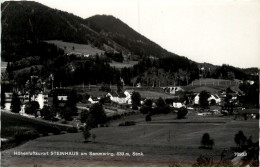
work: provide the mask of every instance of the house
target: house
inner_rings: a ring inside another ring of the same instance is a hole
[[[109,99],[113,102],[120,104],[124,104],[128,103],[128,105],[131,101],[131,96],[128,96],[131,94],[128,92],[124,92],[126,93],[121,92],[119,93],[115,92],[111,92],[106,95],[111,98]]]
[[[195,95],[197,96],[194,97],[194,104],[199,104],[199,93]]]
[[[221,102],[221,98],[216,94],[212,95],[208,98],[209,103],[210,102],[212,101],[210,100],[215,100],[216,104],[220,104]]]
[[[211,94],[209,98],[208,97],[208,101],[210,104],[211,100],[215,100],[216,102],[216,104],[220,104],[221,102],[221,98],[216,94]],[[199,97],[200,99],[199,95],[201,95],[199,93],[195,95],[197,96],[194,97],[194,104],[199,104]]]
[[[124,93],[126,96],[126,100],[128,104],[132,104],[132,98],[131,100],[132,93],[135,91],[133,90],[125,90]]]
[[[94,104],[99,102],[100,98],[98,97],[94,97],[90,96],[88,100],[91,104]]]
[[[173,102],[173,106],[174,108],[178,108],[185,107],[185,104],[184,104],[180,102]]]
[[[178,86],[173,86],[175,87],[163,87],[165,93],[176,94],[176,92],[180,91],[184,91],[184,89],[182,89],[182,88]]]
[[[11,109],[11,105],[12,97],[13,93],[11,92],[6,92],[5,95],[5,108],[6,110],[10,110]]]
[[[48,95],[43,93],[43,92],[40,93],[35,96],[34,94],[31,98],[31,102],[32,101],[37,101],[39,104],[40,109],[42,109],[44,105],[48,105]],[[11,105],[12,97],[13,93],[11,92],[6,92],[5,95],[5,108],[6,110],[10,110],[11,109]],[[28,93],[22,94],[19,92],[18,91],[18,96],[21,102],[21,107],[24,107],[26,103],[28,103],[30,101],[29,99],[29,95]]]

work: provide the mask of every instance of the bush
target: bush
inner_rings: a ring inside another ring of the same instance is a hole
[[[211,99],[210,104],[211,105],[215,105],[216,104],[216,100],[215,99]]]
[[[52,126],[52,131],[51,132],[55,135],[61,134],[59,133],[61,132],[60,128],[59,128],[55,126],[53,128]]]
[[[151,116],[152,115],[148,114],[145,119],[147,122],[151,121],[152,119],[151,120]]]
[[[214,145],[215,144],[213,139],[210,139],[210,135],[208,133],[204,133],[201,140],[201,145],[203,145],[199,148],[212,149]]]
[[[133,110],[138,110],[138,106],[135,104],[133,104],[132,107]]]
[[[40,107],[38,102],[37,101],[33,101],[31,102],[27,104],[26,103],[25,113],[32,115],[38,116],[37,115],[37,111],[39,108]]]
[[[143,114],[148,114],[151,109],[152,108],[147,106],[143,106],[140,108],[140,112]]]
[[[91,135],[89,131],[89,128],[88,127],[84,127],[83,131],[83,135],[86,143],[88,140],[88,139]]]
[[[136,124],[134,121],[127,121],[123,123],[118,124],[120,125],[118,126],[132,126]]]
[[[14,140],[16,144],[19,144],[25,141],[31,140],[36,138],[39,137],[39,133],[38,132],[34,130],[31,130],[25,131],[20,130],[16,132],[14,136]]]
[[[184,107],[182,107],[178,110],[177,115],[177,119],[180,119],[185,118],[185,117],[188,112],[186,108]]]
[[[44,117],[42,118],[46,120],[50,120],[54,119],[54,118],[56,114],[49,106],[45,106],[40,110],[41,116]]]
[[[79,130],[75,127],[68,127],[67,130],[68,133],[77,133],[78,131]]]

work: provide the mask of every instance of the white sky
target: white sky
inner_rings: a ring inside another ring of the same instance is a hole
[[[239,67],[256,67],[260,68],[260,0],[40,0],[39,2],[50,7],[69,12],[81,17],[86,18],[98,14],[112,15],[126,23],[132,28],[169,51],[181,55],[198,62],[207,62],[217,65],[228,64]]]

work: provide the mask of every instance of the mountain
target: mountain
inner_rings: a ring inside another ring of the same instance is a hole
[[[70,13],[50,8],[39,3],[30,1],[24,1],[20,2],[12,1],[7,1],[1,4],[2,14],[2,59],[8,61],[14,61],[19,51],[22,43],[31,42],[35,42],[49,40],[62,40],[67,42],[71,42],[83,44],[90,44],[100,49],[105,51],[109,48],[118,52],[122,52],[126,55],[130,54],[134,55],[159,57],[168,56],[175,56],[175,54],[168,52],[155,43],[138,33],[121,21],[112,16],[98,15],[85,19],[83,19]],[[9,55],[15,55],[12,57]]]
[[[113,76],[113,82],[117,81],[121,74],[130,85],[130,79],[136,77],[140,80],[147,80],[147,76],[152,79],[154,74],[161,74],[165,73],[166,78],[170,78],[174,75],[179,75],[176,77],[183,83],[189,82],[197,78],[202,73],[198,68],[211,69],[204,72],[203,77],[219,77],[223,77],[235,76],[235,78],[245,78],[243,72],[239,69],[230,66],[220,67],[206,63],[197,63],[185,57],[169,52],[147,38],[143,36],[124,23],[120,20],[112,16],[102,15],[98,15],[85,19],[81,18],[70,13],[50,8],[39,3],[31,1],[7,1],[1,4],[2,14],[2,37],[1,42],[2,46],[1,59],[8,62],[13,62],[12,66],[12,70],[20,70],[26,66],[32,66],[29,71],[41,74],[45,72],[45,76],[54,71],[58,74],[56,63],[59,64],[60,69],[67,75],[66,71],[78,71],[80,68],[88,70],[83,61],[73,57],[58,57],[65,54],[66,46],[61,47],[57,49],[49,44],[46,44],[46,41],[59,41],[69,42],[72,50],[76,50],[73,45],[76,43],[85,48],[94,48],[102,53],[109,59],[114,56],[118,56],[122,60],[122,56],[127,57],[135,57],[140,63],[131,69],[124,70],[125,73],[118,71],[117,76]],[[254,68],[253,70],[248,70],[248,73],[252,74],[256,73]],[[79,71],[75,78],[82,77]],[[112,71],[113,70],[106,66],[107,61],[103,66]],[[46,67],[40,70],[37,66]],[[91,62],[90,65],[95,65],[98,60],[95,63]],[[38,57],[36,62],[33,57]],[[171,79],[168,83],[177,79]],[[148,57],[152,60],[147,60]],[[106,81],[109,82],[109,77]],[[82,82],[79,79],[78,83]]]
[[[97,15],[86,19],[86,21],[87,25],[92,29],[101,34],[111,39],[125,48],[133,53],[139,55],[150,56],[159,57],[167,56],[171,56],[176,55],[168,52],[155,43],[138,33],[131,28],[120,20],[112,16],[101,15]]]

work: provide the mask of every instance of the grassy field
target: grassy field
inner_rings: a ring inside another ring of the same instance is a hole
[[[101,50],[90,45],[82,44],[73,43],[60,41],[61,40],[49,40],[45,42],[56,44],[55,45],[58,47],[65,50],[65,53],[73,52],[78,53],[84,54],[88,54],[92,55],[104,53],[105,52]],[[74,46],[74,51],[73,49]]]
[[[118,120],[109,127],[92,129],[91,133],[97,136],[94,143],[90,137],[91,142],[85,144],[82,133],[71,134],[67,134],[55,136],[42,137],[15,148],[2,152],[2,162],[3,166],[7,165],[14,166],[26,166],[35,164],[45,166],[126,166],[152,166],[156,167],[167,166],[173,162],[177,162],[184,163],[188,165],[192,164],[200,154],[207,154],[213,156],[215,161],[219,160],[221,152],[225,148],[236,146],[234,140],[234,136],[239,130],[243,130],[244,133],[248,138],[251,134],[254,142],[258,140],[258,121],[235,121],[227,117],[204,117],[196,116],[191,114],[184,122],[179,122],[175,119],[177,115],[173,114],[153,116],[151,124],[144,121],[145,115],[134,115]],[[14,151],[35,151],[39,152],[60,151],[78,151],[79,153],[86,152],[111,152],[109,153],[123,152],[132,154],[132,152],[142,152],[145,156],[128,156],[130,157],[110,156],[60,156],[16,156],[12,155]],[[211,137],[215,140],[215,145],[213,150],[205,150],[199,149],[201,137],[205,133],[209,133]],[[135,126],[119,127],[117,124],[126,120],[138,122]],[[195,122],[201,119],[205,121],[202,123]],[[190,121],[190,123],[185,122]]]
[[[132,61],[124,62],[122,63],[113,61],[112,63],[109,63],[111,67],[114,67],[118,69],[121,69],[125,67],[128,68],[133,67],[136,63],[137,65],[138,61]]]
[[[240,81],[238,80],[233,80],[235,81],[221,79],[205,78],[201,78],[194,81],[187,86],[184,86],[183,88],[188,91],[199,92],[203,91],[201,90],[206,90],[212,93],[216,93],[221,90],[227,90],[225,89],[229,87],[233,90],[236,91],[240,91],[239,86]]]
[[[8,140],[8,142],[4,143],[2,143],[2,149],[4,149],[12,147],[19,143],[16,142],[18,141],[14,141],[16,135],[22,135],[30,133],[32,134],[38,135],[42,134],[43,135],[48,135],[48,133],[60,134],[60,131],[66,131],[68,127],[68,126],[64,125],[60,125],[58,124],[40,120],[28,118],[17,114],[13,114],[4,112],[1,112],[1,138],[9,139]],[[23,142],[30,139],[29,137],[25,137],[28,139],[22,139],[21,142]]]

